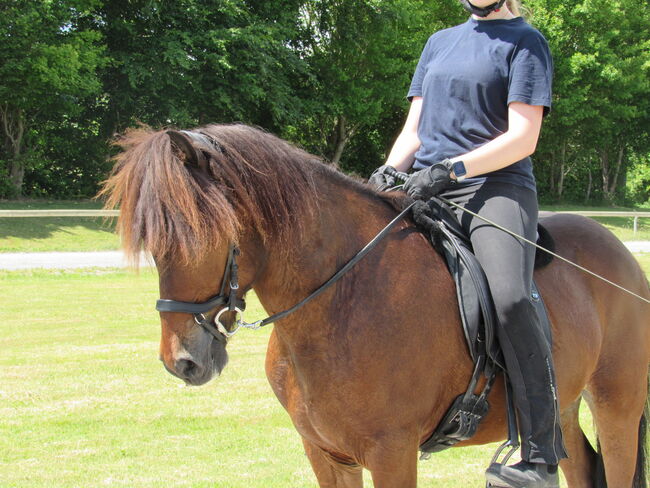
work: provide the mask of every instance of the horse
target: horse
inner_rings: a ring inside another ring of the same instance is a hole
[[[403,193],[378,192],[276,136],[256,128],[239,125],[210,125],[183,132],[142,128],[129,130],[118,142],[122,149],[101,192],[108,208],[121,208],[117,226],[125,253],[134,258],[143,249],[151,253],[157,267],[161,299],[202,304],[222,288],[234,245],[238,248],[238,286],[225,287],[240,301],[252,289],[269,315],[290,308],[320,286],[395,217],[407,198]],[[299,433],[320,487],[361,488],[363,468],[370,471],[375,488],[416,487],[418,448],[433,431],[457,395],[464,392],[474,369],[461,327],[454,284],[440,255],[408,218],[398,222],[379,244],[332,286],[298,310],[275,321],[264,364],[271,387]],[[560,463],[569,487],[647,487],[644,468],[650,351],[649,305],[557,259],[534,273],[551,321],[563,434],[569,457]],[[644,297],[650,297],[648,282],[634,257],[616,237],[596,222],[576,215],[556,214],[542,220],[560,255]],[[191,385],[202,385],[220,374],[227,362],[226,340],[218,340],[185,311],[161,311],[160,357],[167,371]],[[457,446],[489,443],[506,438],[506,407],[503,378],[498,378],[489,396],[491,409],[473,438]],[[578,410],[582,397],[588,401],[597,429],[599,451],[593,449],[579,425]],[[229,308],[220,319],[226,332],[231,332],[237,313]],[[209,323],[221,309],[216,308],[202,317]]]

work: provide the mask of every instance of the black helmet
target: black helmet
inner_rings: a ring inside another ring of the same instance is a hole
[[[496,10],[501,8],[505,2],[505,0],[499,0],[492,4],[486,7],[477,7],[472,4],[469,0],[461,0],[461,3],[465,9],[471,13],[476,15],[480,17],[487,17],[491,13]]]

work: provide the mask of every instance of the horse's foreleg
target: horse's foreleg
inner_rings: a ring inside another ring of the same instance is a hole
[[[564,441],[567,452],[569,457],[561,461],[560,466],[566,478],[569,488],[591,488],[595,486],[593,478],[596,469],[597,455],[587,439],[579,424],[579,410],[581,398],[579,397],[575,402],[562,412],[561,422]]]
[[[367,466],[371,473],[373,482],[375,488],[416,488],[417,482],[417,443],[411,447],[404,443],[401,443],[392,448],[385,445],[378,449],[368,455],[366,460]]]
[[[357,465],[345,464],[335,459],[329,454],[308,441],[303,439],[306,454],[311,464],[319,484],[319,488],[363,488],[362,468]]]

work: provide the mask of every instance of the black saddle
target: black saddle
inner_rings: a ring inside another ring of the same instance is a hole
[[[471,245],[452,209],[435,197],[428,202],[417,202],[413,208],[413,218],[420,229],[428,234],[435,249],[444,257],[450,273],[455,281],[461,319],[470,355],[474,363],[474,373],[468,389],[455,400],[445,416],[432,435],[419,448],[424,453],[439,452],[473,436],[489,408],[487,398],[497,374],[505,368],[496,332],[497,322],[496,313],[485,273],[472,251]],[[544,303],[535,283],[533,283],[531,300],[535,305],[547,338],[551,340],[550,324]],[[543,247],[552,248],[552,237],[540,224],[538,228],[538,241]],[[550,254],[537,252],[535,267],[542,267],[550,262]],[[486,375],[487,381],[481,393],[475,393],[480,375]]]

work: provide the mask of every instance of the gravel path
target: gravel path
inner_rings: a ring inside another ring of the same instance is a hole
[[[650,241],[629,241],[624,243],[629,250],[634,253],[650,253]]]
[[[14,270],[40,268],[55,269],[66,269],[96,267],[125,267],[128,265],[121,251],[105,251],[103,252],[46,252],[24,253],[0,253],[0,269]],[[148,261],[143,253],[140,258],[140,267],[152,266],[152,262]]]
[[[54,269],[68,269],[94,267],[126,267],[127,264],[121,251],[106,251],[104,252],[48,252],[26,253],[0,253],[0,269],[13,270],[41,268]],[[650,241],[632,241],[624,243],[632,253],[650,253]],[[140,267],[153,266],[153,262],[142,253],[140,261]]]

